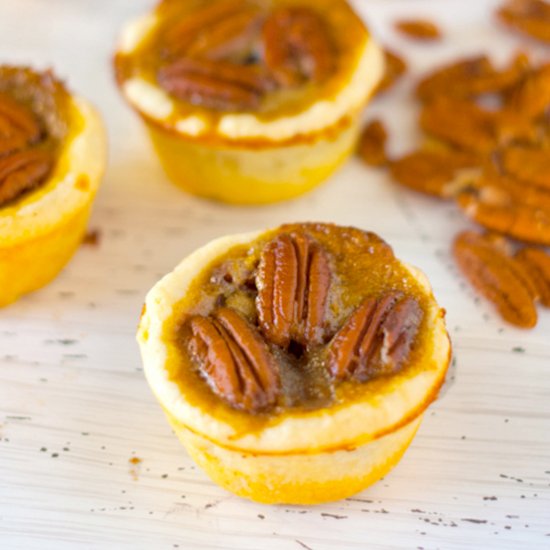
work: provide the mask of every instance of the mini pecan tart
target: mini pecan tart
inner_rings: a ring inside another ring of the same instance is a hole
[[[115,60],[116,77],[125,98],[144,120],[165,170],[173,181],[191,193],[231,203],[268,203],[300,195],[327,178],[352,153],[358,134],[359,114],[381,78],[384,64],[383,55],[358,17],[344,0],[224,0],[163,0],[154,12],[128,24],[123,31]]]
[[[318,503],[343,498],[360,491],[385,475],[399,460],[415,434],[425,410],[436,397],[445,376],[450,356],[450,344],[444,321],[444,312],[437,304],[424,274],[396,259],[390,247],[375,234],[348,227],[314,223],[285,225],[265,232],[230,236],[215,240],[190,255],[148,293],[137,335],[148,381],[174,429],[194,460],[220,485],[241,496],[265,503]]]
[[[90,210],[105,164],[105,135],[99,116],[87,102],[69,93],[65,87],[50,71],[36,72],[26,67],[0,66],[0,289],[0,307],[12,302],[20,296],[43,286],[56,276],[72,255],[83,238]]]

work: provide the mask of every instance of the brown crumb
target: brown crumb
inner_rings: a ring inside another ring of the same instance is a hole
[[[88,231],[85,235],[83,239],[82,244],[91,246],[95,247],[99,246],[101,239],[101,231],[98,229],[93,229]]]

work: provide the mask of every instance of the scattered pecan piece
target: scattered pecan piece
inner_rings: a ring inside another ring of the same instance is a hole
[[[39,124],[32,112],[19,103],[15,101],[5,94],[0,94],[0,156],[25,148],[25,147],[38,141],[41,136],[41,129]]]
[[[480,155],[489,155],[497,146],[520,139],[531,141],[536,138],[536,130],[530,122],[510,111],[493,111],[482,108],[473,102],[461,99],[441,96],[425,104],[421,112],[420,119],[421,128],[428,134],[453,146]]]
[[[395,83],[407,70],[407,65],[403,58],[402,58],[390,50],[386,49],[384,51],[385,65],[385,71],[383,76],[374,93],[377,95],[391,88]]]
[[[352,378],[364,382],[373,378],[398,372],[409,356],[422,319],[423,313],[416,299],[397,292],[391,292],[379,299],[369,298],[358,307],[334,337],[328,348],[329,368],[331,375],[337,380]]]
[[[322,343],[324,335],[326,309],[331,278],[331,270],[327,254],[322,246],[304,234],[295,232],[288,234],[281,234],[268,243],[263,249],[256,277],[258,293],[256,302],[260,326],[266,337],[272,342],[286,349],[293,341],[305,347]]]
[[[441,40],[442,34],[438,26],[431,21],[424,19],[404,19],[396,22],[395,25],[396,30],[409,37],[415,39],[428,41]]]
[[[538,187],[527,185],[512,178],[499,173],[493,168],[487,166],[479,177],[463,187],[456,197],[457,203],[470,218],[486,228],[529,242],[540,244],[550,244],[550,192]]]
[[[363,130],[360,139],[358,149],[358,153],[361,158],[366,164],[377,167],[385,166],[389,161],[386,150],[387,132],[384,125],[380,119],[374,119]]]
[[[506,98],[505,106],[508,111],[529,121],[541,117],[550,110],[550,62],[528,72],[525,76],[510,92]]]
[[[510,26],[518,30],[546,43],[550,43],[550,4],[542,0],[510,0],[499,9],[497,13],[501,20]]]
[[[416,191],[443,198],[448,198],[454,193],[453,182],[458,172],[463,169],[476,167],[480,162],[478,157],[459,150],[425,150],[421,149],[411,153],[391,163],[390,169],[393,179],[397,182]]]
[[[541,303],[546,307],[550,307],[550,256],[544,250],[535,248],[526,247],[521,249],[516,253],[515,258],[525,269],[531,278],[537,290]]]
[[[244,66],[224,61],[195,60],[183,58],[160,69],[157,76],[160,85],[168,92],[176,97],[197,105],[201,105],[222,110],[243,109],[254,109],[258,107],[263,93],[272,85],[264,72],[253,66]]]
[[[529,146],[517,144],[512,144],[500,150],[498,154],[498,159],[504,171],[513,177],[533,185],[550,190],[550,147],[546,146],[542,147]]]
[[[236,312],[228,308],[219,308],[212,317],[194,316],[188,322],[191,334],[188,344],[190,355],[197,364],[200,372],[215,393],[225,400],[233,407],[251,412],[260,411],[275,404],[280,391],[280,383],[278,367],[267,346],[255,329]]]
[[[327,79],[334,70],[336,62],[334,46],[329,36],[328,31],[321,17],[313,9],[302,7],[281,7],[273,11],[268,17],[264,25],[262,33],[264,61],[281,86],[290,87],[298,85],[308,80],[319,83]]]
[[[427,101],[439,96],[451,96],[461,98],[468,98],[479,95],[504,91],[517,84],[527,72],[529,65],[529,60],[525,54],[519,52],[508,67],[502,70],[497,70],[486,55],[475,56],[460,60],[441,67],[424,77],[417,85],[416,94],[420,100]]]
[[[18,152],[8,156],[0,157],[0,206],[4,205],[36,187],[46,179],[52,167],[52,156],[42,150],[30,150]]]
[[[521,266],[484,236],[472,231],[465,231],[457,236],[453,245],[453,254],[460,269],[475,289],[492,302],[504,319],[514,325],[525,328],[534,327],[537,321],[537,313],[530,286],[529,276]]]

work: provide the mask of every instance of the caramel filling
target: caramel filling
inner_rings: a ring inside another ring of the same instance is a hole
[[[21,198],[44,183],[52,172],[55,162],[58,145],[66,133],[65,112],[67,100],[64,88],[50,73],[35,73],[29,69],[5,66],[0,66],[0,207],[8,205]]]
[[[425,341],[424,323],[427,297],[412,275],[394,256],[389,246],[374,234],[327,224],[295,224],[282,227],[245,246],[237,246],[206,268],[194,282],[183,302],[176,307],[173,338],[180,354],[170,377],[185,387],[186,396],[208,401],[210,396],[225,403],[228,407],[250,413],[276,414],[286,410],[311,410],[334,405],[350,399],[368,385],[393,376],[412,365]]]
[[[159,22],[153,32],[135,52],[118,55],[115,62],[119,82],[138,75],[159,86],[180,102],[180,114],[186,114],[186,106],[217,112],[240,111],[269,115],[274,112],[299,110],[323,89],[331,90],[331,81],[335,84],[353,59],[346,59],[345,53],[353,52],[364,32],[362,24],[345,2],[338,0],[322,0],[314,5],[302,1],[278,2],[267,0],[218,0],[211,2],[196,0],[191,2],[162,2],[156,12]]]

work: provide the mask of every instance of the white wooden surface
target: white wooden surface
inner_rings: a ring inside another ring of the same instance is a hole
[[[415,195],[392,185],[386,176],[352,161],[324,187],[300,200],[267,208],[230,208],[187,197],[165,180],[138,121],[116,93],[109,63],[116,32],[123,21],[151,6],[151,0],[0,0],[0,61],[31,62],[40,68],[51,65],[79,92],[94,101],[102,111],[110,132],[110,166],[90,224],[101,231],[100,247],[83,247],[60,277],[49,287],[0,312],[0,548],[145,548],[321,550],[338,549],[550,549],[550,311],[543,312],[537,329],[526,333],[503,325],[485,304],[479,303],[458,277],[448,255],[451,236],[468,224],[453,206]],[[355,498],[319,507],[262,506],[236,498],[214,485],[196,468],[172,434],[143,377],[134,332],[144,294],[151,285],[190,251],[215,236],[297,220],[329,220],[375,230],[390,242],[402,258],[426,270],[447,313],[455,352],[455,364],[444,392],[428,413],[415,441],[400,464],[387,478]],[[489,51],[502,61],[522,42],[491,23],[492,1],[359,0],[355,3],[367,17],[374,31],[408,57],[415,75],[435,63],[468,52]],[[411,76],[369,110],[382,116],[390,127],[393,153],[403,152],[413,143],[416,106],[410,98]],[[447,38],[439,45],[417,45],[392,33],[391,18],[404,13],[426,14],[441,23]],[[128,461],[135,456],[142,461],[135,466]]]

